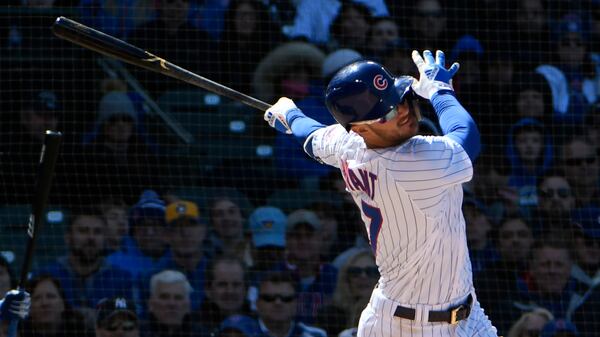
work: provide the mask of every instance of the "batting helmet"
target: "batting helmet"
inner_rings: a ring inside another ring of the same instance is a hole
[[[380,64],[370,61],[358,61],[343,68],[334,76],[327,87],[325,95],[327,107],[336,121],[349,131],[350,123],[377,119],[383,117],[405,99],[413,96],[411,88],[412,78],[408,76],[403,76],[395,78]]]

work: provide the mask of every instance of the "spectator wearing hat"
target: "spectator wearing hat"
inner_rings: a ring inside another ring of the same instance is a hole
[[[247,291],[247,281],[245,267],[241,260],[235,257],[225,256],[218,256],[212,260],[207,269],[205,290],[206,298],[200,309],[195,315],[195,320],[202,323],[208,331],[218,331],[221,323],[228,317],[234,315],[250,315],[250,306],[246,299]]]
[[[321,260],[322,244],[322,222],[314,212],[304,209],[299,209],[289,214],[287,221],[286,236],[287,245],[286,250],[288,267],[299,280],[298,306],[299,310],[297,314],[299,320],[308,324],[313,323],[320,308],[331,303],[337,279],[337,269],[331,264]]]
[[[159,159],[156,147],[149,139],[148,134],[144,131],[139,114],[134,101],[135,94],[114,91],[105,94],[99,102],[96,121],[91,132],[85,135],[83,148],[76,151],[79,155],[74,158],[73,166],[80,174],[73,176],[75,190],[80,192],[80,202],[94,203],[108,196],[122,198],[127,204],[134,204],[143,190],[148,189],[158,190],[161,185],[160,178],[164,175],[163,166]]]
[[[100,213],[94,209],[84,209],[74,213],[64,235],[68,250],[67,255],[57,258],[55,262],[33,271],[32,275],[51,275],[59,281],[64,293],[65,300],[68,305],[83,312],[89,312],[100,299],[118,295],[133,298],[133,280],[131,275],[128,271],[112,265],[103,257],[106,224]]]
[[[191,312],[191,301],[194,290],[191,286],[186,276],[181,272],[173,270],[164,270],[150,277],[150,296],[148,300],[148,306],[149,318],[146,327],[143,329],[145,337],[197,337],[209,335],[207,328],[199,324],[196,320],[192,319]]]
[[[363,59],[362,55],[353,49],[339,49],[327,55],[323,60],[320,66],[320,72],[319,81],[314,81],[310,87],[310,94],[297,102],[297,106],[309,117],[325,125],[331,125],[337,123],[326,108],[323,94],[324,88],[337,71],[347,65]],[[331,167],[320,164],[308,158],[302,149],[297,146],[297,140],[289,135],[277,133],[275,140],[275,146],[274,151],[277,167],[286,168],[286,174],[297,178],[325,176],[334,170]]]
[[[548,63],[537,67],[536,71],[544,76],[550,84],[552,92],[555,122],[566,127],[575,125],[582,126],[586,114],[591,106],[598,100],[597,87],[594,79],[596,75],[594,66],[591,58],[588,37],[589,33],[582,17],[575,13],[567,13],[558,23],[554,32],[554,59]]]
[[[204,251],[204,242],[206,238],[207,230],[207,221],[205,216],[201,214],[196,203],[190,201],[180,200],[167,205],[165,212],[165,218],[167,226],[165,233],[165,237],[170,247],[170,255],[168,259],[146,274],[140,277],[141,282],[140,287],[141,291],[140,298],[145,299],[150,297],[149,291],[150,279],[153,275],[163,270],[167,269],[180,271],[185,275],[191,286],[194,290],[194,294],[191,298],[191,309],[195,311],[199,309],[205,297],[205,276],[206,270],[209,260]]]
[[[103,299],[98,303],[97,308],[96,324],[95,325],[96,337],[140,337],[140,326],[134,303],[124,297],[113,297]]]
[[[165,219],[165,203],[160,198],[156,192],[152,190],[145,190],[140,197],[139,201],[132,207],[129,213],[129,224],[131,236],[126,236],[123,241],[122,249],[112,254],[107,257],[108,262],[113,265],[129,271],[135,278],[139,277],[142,273],[149,270],[153,270],[162,265],[169,259],[167,243],[165,239],[166,226]]]
[[[283,263],[286,244],[286,225],[287,217],[283,211],[276,207],[268,206],[264,206],[255,209],[249,218],[249,223],[253,247],[252,254],[252,260],[251,279],[256,279],[259,274],[272,269],[277,265]]]

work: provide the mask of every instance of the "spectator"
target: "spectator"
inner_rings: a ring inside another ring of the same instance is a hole
[[[515,97],[511,100],[515,102],[515,108],[518,118],[533,118],[543,122],[548,125],[552,125],[552,94],[547,80],[538,73],[528,72],[516,78],[512,84],[515,88],[511,94]]]
[[[294,177],[300,179],[317,176],[321,177],[331,172],[331,168],[316,162],[307,157],[303,150],[297,146],[297,140],[287,135],[278,133],[275,140],[275,153],[276,165],[282,168],[286,167],[286,174]],[[324,97],[322,93],[324,89],[321,84],[315,85],[310,86],[310,94],[303,99],[297,102],[297,106],[308,116],[324,124],[329,125],[335,123],[335,121],[325,106]],[[325,85],[329,81],[338,70],[349,64],[362,59],[362,56],[357,51],[350,49],[339,49],[327,55],[321,65],[321,69],[320,78]]]
[[[86,326],[85,317],[77,311],[72,309],[66,301],[59,282],[56,278],[48,275],[39,275],[29,280],[27,286],[27,290],[31,295],[31,302],[30,315],[23,323],[20,328],[20,337],[43,337],[63,336],[67,337],[88,336],[92,335]]]
[[[511,173],[508,184],[518,190],[519,200],[519,204],[523,209],[528,210],[537,204],[536,182],[538,177],[551,168],[553,160],[553,147],[551,137],[542,123],[537,120],[530,118],[524,118],[514,124],[508,136],[506,151],[506,155],[511,164]]]
[[[452,40],[448,35],[446,10],[440,1],[436,0],[419,0],[413,3],[413,7],[411,8],[414,12],[409,19],[409,28],[406,36],[409,38],[409,44],[413,49],[422,50],[452,50]]]
[[[251,278],[254,282],[260,274],[273,269],[278,265],[283,263],[286,244],[286,227],[287,217],[279,208],[268,206],[264,206],[255,209],[249,217],[249,223],[252,239],[253,248],[252,253],[252,262]]]
[[[552,49],[550,33],[551,29],[549,21],[550,16],[543,0],[526,0],[516,2],[517,9],[515,17],[510,20],[515,22],[511,24],[510,33],[510,38],[504,40],[511,41],[509,46],[499,47],[502,48],[507,47],[511,50],[515,51],[516,65],[523,70],[530,70],[539,65],[547,62]],[[498,41],[501,43],[505,41]]]
[[[324,45],[329,42],[331,38],[329,34],[332,23],[345,2],[361,4],[367,6],[373,16],[389,16],[388,10],[384,0],[353,0],[349,1],[339,0],[300,0],[297,6],[296,15],[293,25],[284,27],[283,31],[289,38],[307,40],[312,43],[319,45]]]
[[[130,273],[117,267],[110,265],[103,256],[106,224],[100,214],[92,210],[75,212],[64,235],[68,250],[67,256],[60,257],[54,262],[32,273],[36,275],[49,274],[58,280],[64,292],[65,303],[84,313],[89,320],[93,315],[93,308],[100,299],[117,295],[122,296],[132,297],[133,282]]]
[[[139,201],[134,205],[130,211],[129,218],[130,226],[132,235],[125,238],[123,244],[122,249],[108,256],[107,259],[109,263],[122,269],[128,270],[136,280],[142,273],[148,270],[152,270],[165,263],[168,258],[167,245],[165,238],[166,227],[165,220],[165,204],[153,190],[147,190],[142,193]]]
[[[576,202],[576,208],[593,207],[600,207],[600,191],[598,181],[600,171],[595,147],[587,138],[574,137],[563,145],[561,154],[562,166],[568,181],[573,189]]]
[[[357,250],[344,262],[338,274],[335,291],[333,295],[333,303],[321,309],[316,321],[316,325],[326,330],[328,336],[336,336],[343,330],[350,327],[356,327],[358,324],[357,318],[369,299],[372,291],[379,277],[379,273],[371,251],[367,249]],[[356,307],[358,302],[361,306],[357,312],[352,312]]]
[[[577,301],[575,300],[574,283],[570,277],[573,261],[569,249],[556,238],[545,238],[533,244],[528,274],[519,285],[520,292],[517,301],[514,302],[514,307],[523,310],[528,308],[541,307],[548,309],[556,318],[568,318],[577,305]]]
[[[351,49],[359,51],[360,53],[367,54],[366,46],[372,17],[368,7],[365,5],[348,1],[343,3],[338,12],[330,27],[329,51],[334,51],[338,49]]]
[[[467,239],[472,267],[473,273],[476,276],[485,266],[498,260],[498,253],[492,243],[490,233],[492,229],[491,223],[487,217],[485,206],[479,201],[473,198],[465,198],[463,204],[463,213],[465,218]]]
[[[267,337],[274,337],[295,336],[318,337],[327,336],[325,332],[318,328],[306,325],[300,321],[296,320],[298,301],[298,285],[292,275],[286,272],[273,272],[265,275],[261,280],[259,284],[258,290],[257,311],[259,319],[260,331]]]
[[[381,57],[382,65],[393,74],[404,74],[418,77],[418,72],[410,55],[412,50],[406,40],[402,38],[398,38],[387,43]]]
[[[250,244],[247,239],[245,233],[245,220],[240,207],[236,200],[230,197],[224,196],[220,196],[213,199],[209,205],[209,211],[211,230],[211,234],[209,238],[211,245],[214,250],[213,254],[218,254],[234,256],[246,262],[250,260]]]
[[[219,331],[217,336],[222,337],[255,337],[261,334],[260,328],[257,321],[249,316],[241,315],[233,315],[224,320],[220,325]]]
[[[288,42],[277,47],[271,51],[261,60],[254,73],[253,78],[253,88],[258,98],[267,102],[271,102],[278,97],[284,96],[300,100],[308,96],[310,92],[311,81],[318,79],[325,56],[317,47],[311,44],[303,42]]]
[[[141,277],[141,298],[149,298],[150,296],[148,287],[151,276],[163,270],[168,269],[181,271],[184,274],[194,290],[194,296],[191,297],[191,311],[198,310],[204,300],[205,278],[206,267],[209,261],[204,252],[204,241],[206,237],[207,227],[207,220],[200,212],[196,204],[189,201],[181,200],[169,204],[166,208],[165,217],[167,225],[166,238],[171,248],[171,254],[169,259],[154,270]]]
[[[96,337],[140,337],[140,332],[138,316],[135,311],[135,305],[128,300],[122,297],[114,297],[110,298],[105,298],[98,303],[95,329],[96,333]]]
[[[552,170],[539,177],[537,187],[538,205],[530,217],[534,226],[534,233],[539,237],[544,233],[552,231],[564,231],[570,223],[571,213],[575,207],[575,198],[571,186],[563,173],[557,170]]]
[[[553,94],[554,120],[558,123],[566,126],[581,125],[589,108],[597,99],[597,89],[593,80],[595,70],[589,52],[587,33],[584,29],[582,18],[574,14],[568,14],[562,18],[557,27],[556,37],[554,41],[556,53],[556,58],[549,63],[537,67],[536,71],[544,76],[550,84]]]
[[[543,308],[536,308],[531,311],[522,314],[520,318],[511,326],[508,332],[507,337],[524,337],[525,335],[530,336],[539,336],[543,328],[546,324],[554,319],[553,315],[547,310]],[[499,330],[500,335],[501,330]]]
[[[377,60],[382,60],[382,58],[386,56],[386,52],[389,45],[394,43],[400,39],[398,23],[391,17],[374,17],[371,22],[368,36],[369,54]],[[396,74],[408,74],[408,72],[395,72],[391,71]]]
[[[253,73],[262,58],[282,40],[280,30],[275,27],[269,16],[268,10],[260,1],[252,0],[236,0],[230,2],[224,21],[225,27],[217,48],[219,67],[218,77],[221,83],[245,93],[252,93],[251,86]]]
[[[334,266],[321,260],[321,252],[323,248],[321,231],[323,226],[319,218],[314,212],[304,209],[299,209],[288,215],[286,236],[287,244],[287,261],[289,267],[300,280],[299,297],[299,308],[298,317],[301,322],[312,324],[320,308],[331,303],[337,277],[337,271]]]
[[[514,311],[505,309],[511,306],[515,296],[518,292],[518,285],[525,277],[528,270],[528,262],[534,238],[532,230],[522,218],[508,218],[498,226],[497,247],[501,259],[490,263],[474,277],[475,287],[478,291],[478,300],[485,306],[487,314],[494,323],[495,328],[506,332],[516,317]]]
[[[574,230],[573,246],[574,262],[571,272],[571,277],[579,283],[579,292],[584,294],[593,288],[600,285],[600,218],[597,216],[582,224],[576,224]]]
[[[250,309],[246,300],[246,295],[247,291],[245,269],[243,264],[239,259],[232,257],[223,256],[213,259],[207,269],[206,282],[206,286],[205,290],[207,299],[203,304],[197,315],[196,321],[202,322],[208,331],[217,331],[222,321],[228,317],[234,315],[246,315],[250,314]]]
[[[322,231],[321,229],[323,247],[321,252],[322,260],[325,261],[332,261],[348,247],[349,243],[343,242],[339,239],[341,230],[342,231],[346,229],[340,228],[339,221],[339,211],[338,206],[333,203],[326,201],[316,202],[310,204],[308,208],[313,211],[320,219],[322,226]]]
[[[106,223],[106,233],[105,248],[108,253],[112,253],[121,249],[124,240],[129,232],[129,228],[127,214],[128,207],[123,200],[110,197],[100,201],[99,208]]]
[[[148,301],[148,310],[150,315],[148,325],[144,335],[150,337],[177,337],[208,336],[207,329],[195,322],[191,317],[191,297],[193,290],[188,280],[184,274],[178,271],[172,270],[164,270],[152,276],[150,283],[150,297]]]
[[[145,189],[157,189],[160,185],[161,170],[162,166],[146,134],[143,130],[134,102],[129,94],[121,92],[109,92],[103,96],[98,106],[97,119],[91,133],[86,136],[84,147],[78,151],[81,155],[74,159],[73,165],[81,174],[72,178],[80,179],[74,187],[79,193],[81,201],[90,203],[110,196],[122,198],[129,204],[134,204],[141,193]],[[93,177],[93,181],[88,180]]]
[[[130,33],[127,40],[137,46],[154,54],[167,59],[173,63],[200,74],[213,78],[215,63],[213,53],[216,45],[208,34],[194,27],[189,23],[188,18],[190,7],[190,0],[156,0],[157,15],[154,19],[138,27]],[[142,80],[144,84],[148,87],[150,92],[157,96],[166,90],[174,89],[180,86],[180,82],[172,81],[166,81],[164,77],[145,71],[136,73]],[[193,48],[201,43],[202,48]]]
[[[508,186],[510,170],[510,165],[508,159],[503,156],[494,155],[496,152],[492,151],[481,156],[477,161],[473,179],[468,185],[468,192],[473,194],[477,199],[482,201],[488,210],[489,219],[495,224],[498,224],[503,218],[511,216],[519,216],[519,210],[518,205],[519,197],[517,191],[514,187]]]

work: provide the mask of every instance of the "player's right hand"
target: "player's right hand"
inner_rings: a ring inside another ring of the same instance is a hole
[[[412,58],[420,73],[420,77],[418,82],[413,83],[412,88],[418,95],[424,98],[431,99],[434,94],[441,90],[453,90],[451,78],[455,75],[459,68],[459,64],[454,62],[448,70],[445,66],[445,55],[441,50],[436,51],[435,61],[430,50],[425,50],[422,57],[416,49],[412,53]]]
[[[5,296],[0,305],[0,317],[4,320],[12,320],[25,319],[29,313],[30,306],[31,300],[30,294],[23,290],[14,290],[14,289],[7,292]]]
[[[281,97],[275,104],[264,113],[264,119],[268,122],[270,126],[283,133],[291,134],[292,132],[287,120],[287,116],[290,111],[298,109],[294,102],[290,99],[286,97]]]

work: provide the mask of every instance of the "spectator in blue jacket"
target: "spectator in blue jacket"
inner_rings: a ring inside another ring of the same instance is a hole
[[[139,201],[130,209],[129,220],[131,235],[126,237],[123,241],[122,249],[112,254],[107,257],[108,262],[113,265],[129,271],[136,279],[142,272],[155,269],[158,266],[165,263],[168,258],[167,243],[165,239],[165,203],[160,198],[156,192],[152,190],[145,190],[142,194]]]
[[[118,295],[133,298],[133,284],[131,274],[123,269],[113,266],[103,256],[105,233],[105,222],[101,215],[96,210],[82,210],[74,214],[64,236],[68,247],[68,252],[66,256],[60,257],[54,262],[33,272],[34,275],[49,274],[56,278],[64,290],[65,300],[70,306],[83,312],[92,310],[100,299]]]

